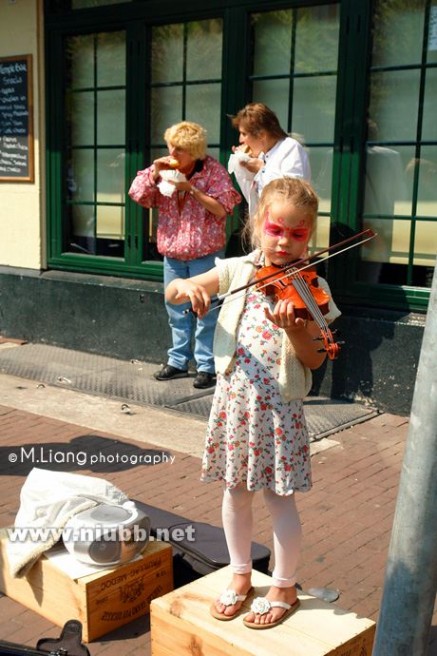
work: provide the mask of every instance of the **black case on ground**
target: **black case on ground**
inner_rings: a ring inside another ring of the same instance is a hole
[[[187,518],[135,500],[136,505],[149,516],[151,524],[151,536],[170,542],[173,548],[174,587],[176,588],[186,584],[229,564],[229,555],[223,529],[207,523],[191,521]],[[270,550],[265,546],[253,541],[252,546],[252,557],[254,569],[267,574],[269,572]],[[195,540],[189,540],[192,535]]]
[[[49,655],[54,656],[90,656],[89,650],[82,642],[82,623],[76,620],[68,620],[64,625],[59,638],[43,638],[39,640],[35,649],[11,642],[0,640],[0,656],[45,656]]]

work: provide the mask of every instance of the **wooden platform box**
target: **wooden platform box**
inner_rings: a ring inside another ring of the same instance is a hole
[[[231,578],[230,568],[226,567],[152,601],[151,606],[151,634],[152,656],[191,656],[196,653],[205,656],[244,656],[248,655],[263,656],[298,656],[371,656],[375,630],[374,622],[305,594],[299,594],[301,605],[298,611],[280,625],[268,630],[255,630],[245,627],[242,621],[243,613],[229,623],[216,620],[209,613],[210,604],[227,586]],[[267,575],[254,572],[253,582],[256,589],[256,596],[263,596],[268,590],[271,581]],[[245,608],[249,611],[250,601],[245,603]]]
[[[163,542],[153,541],[148,543],[140,558],[115,568],[102,570],[79,578],[73,579],[53,564],[51,560],[43,555],[24,578],[12,578],[9,572],[5,544],[5,540],[0,540],[1,565],[0,570],[0,590],[11,598],[62,627],[67,620],[74,619],[81,621],[83,628],[83,641],[89,642],[149,612],[151,600],[172,590],[173,586],[173,563],[171,546]]]

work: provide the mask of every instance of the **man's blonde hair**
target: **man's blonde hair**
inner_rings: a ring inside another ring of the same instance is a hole
[[[206,131],[203,127],[196,123],[188,121],[183,121],[168,127],[164,134],[164,139],[166,143],[184,150],[190,154],[195,159],[204,159],[206,155],[207,144]]]
[[[319,200],[317,195],[311,185],[306,181],[300,178],[284,177],[273,180],[267,184],[262,191],[258,207],[254,215],[247,223],[244,230],[244,235],[251,243],[254,248],[259,247],[261,242],[262,229],[266,216],[266,211],[273,201],[278,200],[288,202],[303,212],[311,221],[313,230],[317,217]]]

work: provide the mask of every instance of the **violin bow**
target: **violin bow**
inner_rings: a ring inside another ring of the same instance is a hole
[[[274,277],[278,281],[286,279],[290,273],[297,269],[296,273],[311,267],[316,258],[320,263],[355,247],[362,245],[378,235],[372,229],[366,229],[329,247],[320,250],[309,257],[305,257],[288,264],[281,268],[284,275],[279,277],[276,271],[263,277],[241,286],[223,294],[216,296],[215,300],[222,301],[232,295],[245,290],[256,284],[259,289],[263,289],[264,285],[260,284]],[[358,238],[362,238],[360,242],[352,244],[350,243]],[[324,253],[330,253],[325,257],[318,259]],[[331,253],[331,251],[338,248],[342,248],[337,252]],[[346,244],[350,244],[345,249]]]
[[[299,259],[287,265],[282,268],[283,275],[278,278],[276,271],[265,276],[222,294],[217,294],[211,301],[218,304],[211,308],[210,307],[209,312],[220,309],[222,302],[228,299],[227,303],[240,297],[236,296],[234,299],[228,298],[240,292],[242,292],[254,285],[258,285],[258,289],[263,289],[266,285],[260,284],[274,277],[278,281],[288,278],[290,273],[299,272],[311,267],[315,258],[320,262],[324,261],[358,246],[362,245],[378,235],[372,229],[366,229],[329,247],[320,250],[310,256]],[[363,238],[357,243],[350,243],[359,238]],[[185,313],[192,312],[191,307],[183,312]],[[318,259],[324,253],[329,253],[325,257]],[[342,249],[333,253],[331,251],[338,248]],[[296,267],[299,267],[295,272]]]

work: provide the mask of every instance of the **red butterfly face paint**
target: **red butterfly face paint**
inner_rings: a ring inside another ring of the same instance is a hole
[[[305,255],[308,242],[311,236],[313,224],[313,218],[304,213],[301,209],[288,202],[274,200],[270,205],[265,214],[264,221],[261,228],[262,232],[261,246],[266,258],[266,262],[281,265],[299,259]]]
[[[289,239],[293,239],[296,241],[307,241],[309,234],[309,228],[302,227],[290,228],[285,227],[285,226],[270,222],[270,221],[267,217],[264,224],[264,233],[267,235],[280,238],[285,236]]]

